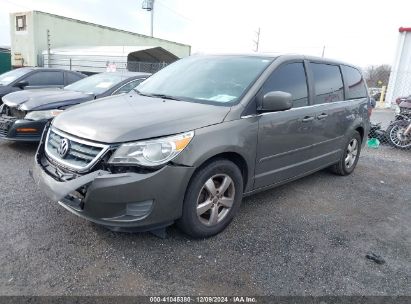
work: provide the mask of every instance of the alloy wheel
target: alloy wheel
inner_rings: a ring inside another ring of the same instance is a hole
[[[207,226],[214,226],[223,220],[228,214],[233,205],[235,196],[235,186],[233,180],[226,174],[219,174],[213,176],[207,180],[200,191],[197,201],[197,217],[199,218],[200,222]]]
[[[358,152],[358,140],[355,138],[353,138],[348,145],[347,148],[345,161],[345,165],[347,169],[351,168],[355,162]]]

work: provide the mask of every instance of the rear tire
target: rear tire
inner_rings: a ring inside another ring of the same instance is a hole
[[[345,176],[351,174],[354,170],[357,164],[360,155],[361,149],[361,145],[362,141],[361,136],[359,132],[355,131],[346,143],[344,147],[344,151],[339,162],[331,166],[331,171],[336,174],[341,176]]]
[[[223,159],[218,159],[206,165],[196,172],[192,178],[187,189],[184,201],[182,217],[177,222],[177,226],[185,233],[195,238],[203,238],[212,236],[224,230],[228,225],[238,211],[241,203],[243,192],[243,178],[240,170],[233,162]]]
[[[403,149],[407,149],[411,148],[411,135],[404,137],[403,133],[408,126],[409,126],[410,122],[405,120],[398,120],[392,123],[391,123],[389,127],[387,128],[386,135],[390,144],[391,145],[396,148]]]

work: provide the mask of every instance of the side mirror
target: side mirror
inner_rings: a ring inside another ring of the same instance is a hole
[[[272,91],[274,92],[269,92],[264,95],[262,99],[261,105],[259,111],[262,112],[269,112],[282,111],[287,110],[292,108],[292,94],[281,91]]]
[[[28,81],[24,80],[22,80],[18,82],[13,86],[20,88],[20,89],[24,89],[25,87],[29,85]]]

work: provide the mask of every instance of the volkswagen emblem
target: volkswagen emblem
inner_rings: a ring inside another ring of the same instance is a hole
[[[70,141],[68,139],[64,138],[62,139],[61,139],[59,147],[58,147],[57,151],[61,158],[65,158],[67,155],[69,151],[70,147]]]

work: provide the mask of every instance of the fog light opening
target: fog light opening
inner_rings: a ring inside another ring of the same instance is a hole
[[[153,202],[152,200],[146,200],[148,201],[144,201],[133,203],[128,203],[126,206],[126,215],[136,217],[140,217],[145,216],[150,213],[152,208]]]

